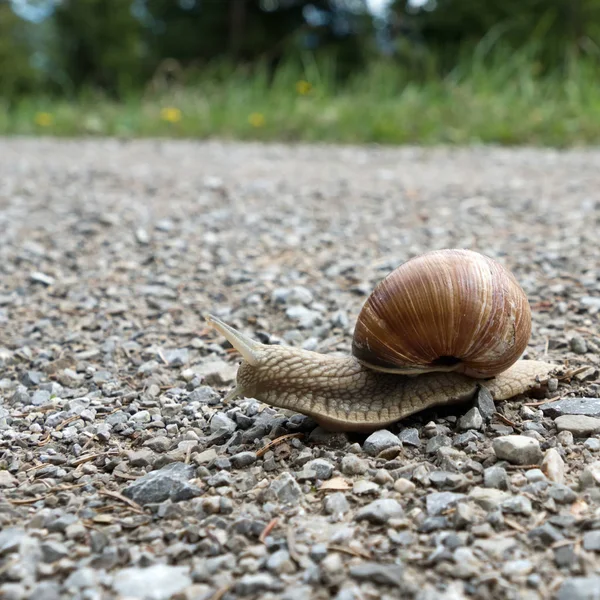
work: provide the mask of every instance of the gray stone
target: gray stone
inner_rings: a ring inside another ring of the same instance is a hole
[[[236,430],[237,426],[236,422],[231,419],[223,413],[218,412],[213,415],[210,421],[210,430],[212,433],[223,430],[229,433],[232,433]]]
[[[115,592],[125,597],[143,600],[169,600],[172,596],[181,592],[193,584],[189,572],[189,567],[183,566],[172,566],[161,564],[157,564],[152,566],[144,568],[133,567],[119,570],[114,575],[112,587]]]
[[[555,421],[558,431],[568,431],[577,437],[583,437],[600,432],[600,418],[591,417],[584,415],[563,415],[556,418]]]
[[[451,438],[446,435],[440,434],[442,435],[437,435],[428,440],[426,447],[426,454],[433,454],[437,452],[440,448],[448,446],[452,446],[452,442]]]
[[[580,485],[582,489],[590,488],[591,487],[600,486],[600,461],[596,461],[589,464],[585,467],[580,476]]]
[[[483,425],[483,419],[481,413],[477,407],[473,407],[464,415],[459,419],[458,424],[458,428],[462,430],[468,430],[472,429],[479,430]]]
[[[304,329],[311,329],[322,323],[322,316],[319,312],[309,309],[302,305],[295,305],[287,308],[286,311],[286,315],[288,318],[297,322],[299,328]]]
[[[72,572],[64,583],[64,587],[68,590],[79,589],[83,589],[96,587],[99,583],[99,574],[95,569],[88,567],[82,567]]]
[[[502,490],[508,490],[508,474],[504,468],[497,466],[493,466],[485,469],[484,472],[484,486],[487,488],[494,488]]]
[[[561,541],[564,537],[560,530],[549,523],[546,523],[534,528],[527,533],[529,537],[539,542],[544,547],[550,546],[556,542]]]
[[[266,566],[268,570],[278,574],[293,573],[297,570],[294,563],[291,559],[289,552],[283,549],[274,553],[267,559]]]
[[[358,511],[355,517],[355,520],[366,520],[372,523],[382,524],[393,518],[398,518],[403,516],[404,512],[401,505],[396,500],[390,499],[379,499],[365,506]]]
[[[179,462],[169,464],[158,470],[152,471],[141,477],[123,490],[122,494],[141,505],[153,503],[159,503],[169,499],[174,502],[190,499],[201,495],[203,491],[188,482],[195,476],[195,467]]]
[[[258,573],[256,574],[248,574],[241,577],[235,584],[234,589],[236,593],[242,596],[248,596],[263,591],[278,591],[283,588],[283,584],[268,573]]]
[[[577,498],[577,493],[566,485],[562,484],[555,483],[548,487],[548,495],[552,498],[557,502],[561,504],[570,504],[574,502]]]
[[[415,428],[407,428],[402,430],[398,436],[399,440],[405,445],[417,447],[420,447],[421,443],[418,430]]]
[[[179,349],[168,349],[163,351],[163,356],[167,362],[170,367],[177,367],[185,365],[189,362],[189,352],[187,348],[181,348]]]
[[[460,500],[466,497],[464,494],[449,492],[435,492],[427,495],[426,500],[427,512],[429,516],[436,516],[455,505]]]
[[[570,340],[569,345],[572,351],[577,354],[584,354],[588,351],[587,344],[584,338],[576,333]]]
[[[209,385],[223,385],[231,383],[234,381],[237,373],[237,366],[229,363],[223,360],[212,360],[203,363],[195,368],[197,375],[202,378],[203,382]]]
[[[564,415],[583,415],[593,417],[600,417],[600,398],[578,397],[576,398],[566,398],[540,406],[541,410],[547,415],[553,418]]]
[[[294,505],[299,503],[303,496],[303,493],[300,487],[292,475],[288,472],[284,472],[274,480],[271,483],[268,490],[280,501],[286,504]]]
[[[469,492],[468,496],[475,502],[485,510],[492,511],[499,507],[501,503],[511,497],[511,494],[508,492],[492,488],[473,487]]]
[[[360,581],[367,581],[390,586],[401,586],[403,582],[403,577],[404,569],[402,565],[394,564],[384,564],[373,562],[364,562],[359,564],[351,566],[349,570],[351,576]]]
[[[366,439],[363,445],[364,451],[371,456],[376,456],[386,449],[402,445],[402,443],[398,437],[388,430],[383,429],[374,432]]]
[[[593,530],[585,533],[583,537],[583,546],[585,550],[589,550],[593,551],[600,552],[600,530]]]
[[[3,600],[25,600],[27,593],[25,586],[19,583],[14,583],[6,582],[0,586],[0,597]]]
[[[501,504],[502,512],[507,513],[529,515],[532,513],[532,505],[530,500],[528,497],[521,495],[518,495],[505,499]]]
[[[42,542],[41,547],[42,557],[44,562],[51,563],[59,560],[69,555],[69,552],[66,546],[60,542],[52,540]]]
[[[600,576],[590,576],[588,577],[575,577],[566,579],[562,584],[559,589],[556,596],[556,600],[600,600]]]
[[[337,492],[326,496],[324,503],[324,510],[326,514],[333,515],[338,517],[342,516],[348,512],[350,508],[347,500],[345,496],[342,492]]]
[[[171,446],[172,441],[168,437],[164,436],[157,436],[143,442],[143,446],[149,448],[155,452],[160,453],[164,453],[168,451]]]
[[[492,418],[496,410],[495,404],[492,396],[488,389],[481,384],[475,401],[475,406],[479,411],[484,421],[489,422]]]
[[[530,464],[537,464],[542,460],[543,456],[539,443],[536,439],[530,437],[517,435],[508,435],[495,438],[492,443],[492,447],[497,457],[501,460],[506,460],[513,464],[525,465]]]
[[[0,557],[6,554],[9,554],[18,551],[21,543],[24,539],[28,537],[25,531],[18,528],[13,527],[9,528],[6,528],[0,531]]]
[[[252,464],[257,461],[257,456],[256,452],[248,451],[244,451],[234,455],[230,458],[232,466],[235,468],[243,468],[248,466]]]
[[[350,475],[360,475],[365,473],[368,469],[368,463],[364,460],[353,454],[346,454],[342,459],[341,466],[341,470],[343,474]]]
[[[39,582],[32,590],[29,596],[29,600],[57,600],[60,596],[60,590],[61,586],[59,582],[49,580]]]
[[[324,480],[329,479],[333,473],[334,467],[331,463],[323,459],[315,459],[307,463],[306,463],[302,472],[298,476],[298,481],[313,480],[317,480],[315,479]]]

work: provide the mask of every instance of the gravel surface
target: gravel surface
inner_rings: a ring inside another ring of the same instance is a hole
[[[251,599],[532,599],[600,599],[600,246],[600,152],[494,149],[379,149],[218,143],[0,140],[0,598],[11,600],[142,598],[150,600]],[[548,392],[499,404],[495,414],[484,392],[472,404],[428,411],[371,436],[324,432],[307,417],[267,407],[250,398],[222,403],[234,379],[239,356],[203,322],[209,311],[260,340],[328,352],[349,352],[355,317],[370,290],[390,269],[419,252],[444,247],[468,247],[490,254],[512,269],[530,297],[535,322],[527,356],[562,364],[570,377],[551,380]]]

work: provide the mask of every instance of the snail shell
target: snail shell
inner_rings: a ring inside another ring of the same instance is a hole
[[[452,249],[429,252],[409,260],[398,267],[376,286],[360,312],[354,334],[352,352],[363,365],[379,371],[413,374],[435,371],[454,371],[480,378],[492,377],[506,370],[519,359],[526,348],[531,334],[531,313],[527,297],[513,275],[495,260],[472,251]]]

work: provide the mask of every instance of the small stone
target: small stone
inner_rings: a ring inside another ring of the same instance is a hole
[[[365,474],[368,469],[368,464],[366,460],[361,459],[357,456],[352,454],[346,454],[342,459],[341,466],[341,470],[343,474],[350,475],[360,475]]]
[[[149,465],[153,463],[154,458],[154,454],[149,448],[143,448],[138,450],[128,452],[127,456],[130,464],[134,467],[144,467]]]
[[[25,586],[18,583],[14,583],[6,582],[0,586],[0,597],[3,600],[25,600],[27,593]]]
[[[32,272],[30,275],[30,280],[34,283],[39,283],[43,285],[48,287],[53,285],[55,281],[54,277],[41,272]]]
[[[492,396],[488,389],[481,384],[475,402],[475,406],[479,411],[481,416],[485,422],[489,422],[492,418],[496,410],[495,404]]]
[[[44,562],[51,563],[55,562],[69,555],[69,552],[65,545],[59,542],[55,541],[44,541],[40,547],[41,551]]]
[[[267,573],[245,574],[235,583],[234,589],[236,593],[242,596],[248,596],[263,591],[277,591],[281,590],[283,586],[281,582],[277,580],[271,575]]]
[[[290,504],[294,505],[299,503],[303,496],[303,493],[300,487],[292,475],[288,472],[284,472],[278,477],[272,481],[269,487],[270,492],[280,501],[286,504]]]
[[[588,351],[587,344],[585,340],[582,336],[578,335],[574,335],[570,340],[569,344],[572,351],[577,354],[584,354]]]
[[[536,483],[547,480],[546,476],[541,469],[529,469],[525,474],[526,479],[530,483]]]
[[[589,550],[593,551],[600,552],[600,530],[594,530],[585,533],[583,537],[583,546],[585,550]]]
[[[176,502],[193,498],[202,494],[202,490],[188,482],[195,476],[195,467],[180,462],[176,462],[167,465],[161,469],[150,472],[139,478],[132,484],[123,490],[122,494],[141,505],[153,503],[159,503],[169,499]]]
[[[404,570],[403,566],[395,564],[382,564],[374,562],[365,562],[357,565],[352,565],[349,570],[350,576],[358,580],[363,581],[373,582],[381,585],[396,586],[400,587],[403,582],[403,576]]]
[[[4,489],[8,488],[17,487],[18,481],[9,471],[5,470],[0,470],[0,489]]]
[[[511,497],[511,493],[502,490],[491,488],[474,487],[469,492],[468,496],[475,502],[485,510],[492,511],[499,507],[501,503]]]
[[[492,445],[494,452],[499,459],[508,461],[513,464],[525,465],[530,464],[538,464],[542,459],[542,454],[539,443],[536,439],[530,437],[517,435],[507,435],[493,439]]]
[[[172,566],[161,564],[157,564],[146,568],[139,568],[135,567],[122,569],[114,574],[112,588],[116,593],[129,598],[138,598],[146,600],[169,600],[173,595],[177,594],[193,584],[189,573],[189,567],[183,566]]]
[[[358,511],[355,517],[355,520],[366,520],[372,523],[383,524],[389,520],[395,518],[399,518],[403,516],[404,512],[401,505],[395,500],[386,498],[384,499],[377,500],[365,506]]]
[[[378,469],[374,476],[374,480],[376,484],[382,485],[393,484],[394,480],[388,470],[384,469]]]
[[[218,456],[216,451],[213,447],[206,450],[195,455],[193,458],[195,464],[200,465],[208,464],[214,461]]]
[[[485,469],[484,472],[484,486],[487,488],[494,488],[502,490],[508,490],[508,474],[504,468],[497,466],[493,466]]]
[[[560,454],[556,448],[550,448],[546,451],[541,467],[543,472],[549,480],[558,483],[564,483],[565,471],[565,464]]]
[[[591,417],[583,415],[563,415],[556,418],[555,421],[558,431],[569,431],[576,437],[583,437],[600,432],[600,418]]]
[[[458,428],[462,430],[468,430],[472,429],[479,430],[483,425],[483,419],[481,413],[477,407],[473,407],[464,415],[459,419],[458,424]]]
[[[210,431],[213,433],[220,431],[224,431],[228,433],[232,433],[236,431],[237,426],[236,422],[231,419],[223,413],[218,412],[213,415],[210,421]]]
[[[386,449],[402,445],[402,443],[398,437],[388,430],[379,430],[371,434],[365,441],[363,445],[363,448],[366,453],[371,456],[376,456]]]
[[[557,593],[556,600],[597,600],[600,596],[599,592],[600,588],[600,576],[590,576],[588,577],[575,577],[566,579],[562,584]]]
[[[171,441],[168,437],[164,436],[159,436],[146,440],[142,446],[149,448],[155,452],[160,453],[166,453],[169,449],[171,445]]]
[[[364,480],[358,480],[353,484],[352,492],[356,495],[365,495],[372,494],[376,493],[380,489],[378,485],[372,481]]]
[[[465,498],[464,494],[449,492],[435,492],[427,495],[426,500],[427,512],[429,516],[436,516],[452,507],[460,500]]]
[[[540,406],[540,408],[545,414],[553,418],[565,415],[583,415],[593,417],[600,417],[600,398],[582,397],[576,398],[566,398]]]
[[[332,475],[335,467],[329,462],[323,459],[315,459],[305,464],[303,476],[307,479],[315,479],[324,480],[329,479]]]
[[[553,544],[564,539],[563,534],[555,527],[549,523],[545,523],[537,527],[536,527],[529,531],[528,536],[533,539],[539,541],[540,544],[545,547]]]
[[[596,438],[589,438],[584,442],[584,446],[591,452],[599,452],[600,450],[600,439]]]
[[[326,514],[333,515],[337,517],[341,517],[348,512],[350,508],[347,500],[345,496],[342,492],[337,492],[327,496],[324,501],[324,510]]]
[[[402,430],[398,436],[399,440],[405,445],[417,447],[420,447],[421,443],[418,430],[415,428],[407,428]]]
[[[394,489],[402,494],[408,494],[412,493],[416,489],[416,485],[408,479],[404,478],[398,478],[394,484]]]
[[[553,483],[548,489],[548,495],[552,498],[557,502],[561,504],[570,504],[577,500],[577,493],[569,487],[563,484]]]
[[[526,515],[530,515],[532,512],[532,505],[530,500],[525,496],[521,495],[517,495],[506,499],[501,504],[502,511],[505,513],[509,513]]]
[[[291,559],[288,551],[283,549],[276,552],[269,557],[266,563],[266,566],[268,570],[278,574],[290,574],[295,572],[296,568],[294,563]]]
[[[231,456],[231,463],[234,468],[244,468],[250,465],[257,461],[257,456],[256,452],[249,451],[245,451]]]
[[[587,465],[584,469],[580,475],[580,485],[582,489],[590,488],[591,487],[600,486],[600,461],[596,461]]]
[[[197,375],[208,385],[224,385],[232,383],[235,380],[237,372],[237,366],[221,360],[213,360],[202,363],[199,367],[195,367]]]
[[[527,575],[531,573],[534,567],[533,563],[529,560],[523,559],[517,560],[511,560],[505,563],[502,568],[502,573],[506,576],[512,579],[522,577]]]
[[[437,452],[440,448],[452,445],[452,440],[446,435],[436,435],[428,440],[426,447],[426,454],[433,454]]]

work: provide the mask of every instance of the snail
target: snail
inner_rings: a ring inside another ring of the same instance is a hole
[[[465,401],[474,397],[481,385],[485,386],[496,401],[510,398],[544,385],[557,366],[545,362],[521,359],[531,334],[531,312],[526,295],[512,273],[495,260],[470,250],[447,249],[429,252],[406,261],[378,283],[360,311],[353,336],[351,356],[340,357],[279,345],[266,345],[255,341],[213,316],[207,316],[208,323],[227,339],[243,358],[237,373],[235,388],[228,394],[227,400],[238,396],[252,397],[267,404],[309,415],[322,427],[330,430],[373,431],[433,406]]]

